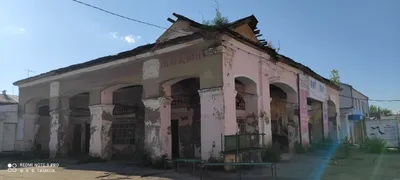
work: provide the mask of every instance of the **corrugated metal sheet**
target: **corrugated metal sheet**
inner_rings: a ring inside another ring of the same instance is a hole
[[[15,104],[19,102],[18,96],[14,95],[2,94],[0,94],[0,105],[3,104]]]

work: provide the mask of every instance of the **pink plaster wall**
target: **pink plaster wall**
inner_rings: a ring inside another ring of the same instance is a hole
[[[257,84],[256,89],[256,94],[260,94],[259,89],[260,65],[257,57],[249,55],[245,52],[233,47],[225,49],[225,52],[230,52],[223,55],[223,69],[224,75],[223,77],[224,85],[225,115],[225,135],[229,135],[237,133],[236,111],[235,102],[235,98],[236,94],[234,93],[235,89],[235,85],[234,80],[239,77],[244,78]],[[260,103],[257,102],[258,107]]]
[[[297,76],[296,72],[290,71],[290,67],[284,64],[280,64],[278,65],[269,60],[269,56],[265,54],[260,54],[260,52],[248,46],[234,40],[230,39],[228,40],[225,45],[223,61],[223,74],[225,101],[234,100],[234,95],[229,92],[234,88],[234,79],[238,77],[245,77],[252,80],[256,83],[256,94],[258,94],[257,105],[257,114],[259,121],[259,129],[266,134],[264,141],[265,144],[271,144],[272,142],[270,118],[271,120],[270,99],[270,94],[269,87],[270,83],[275,83],[279,85],[285,84],[284,86],[280,86],[284,91],[293,93],[288,95],[292,101],[297,102]],[[225,134],[232,134],[237,131],[236,114],[236,110],[232,103],[225,103],[226,107],[225,112]],[[261,119],[261,113],[265,113],[266,117]],[[280,66],[286,66],[287,68],[283,68]]]
[[[301,74],[299,78],[300,86],[299,95],[300,103],[299,101],[300,106],[299,111],[300,109],[300,130],[302,141],[302,145],[306,147],[309,146],[309,138],[308,121],[309,117],[308,116],[308,112],[307,99],[309,95],[308,86],[308,84],[306,84],[300,83],[304,81],[308,82],[307,77],[302,75]]]

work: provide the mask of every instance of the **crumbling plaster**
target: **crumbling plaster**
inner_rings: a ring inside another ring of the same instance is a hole
[[[336,122],[337,140],[341,139],[340,138],[340,130],[341,126],[340,115],[340,91],[336,90],[329,86],[327,86],[327,88],[328,100],[332,101],[334,105],[336,116]]]
[[[224,64],[223,68],[224,76],[224,86],[226,86],[226,92],[229,92],[229,87],[236,77],[244,77],[253,81],[256,85],[256,89],[255,93],[258,98],[257,106],[256,116],[259,121],[259,127],[262,132],[266,134],[264,141],[264,144],[272,144],[271,128],[269,120],[271,119],[270,110],[270,98],[269,85],[270,83],[281,84],[286,84],[294,90],[293,95],[297,97],[297,77],[295,73],[291,72],[291,68],[281,68],[286,66],[285,65],[279,64],[270,60],[270,56],[235,40],[231,39],[225,39],[224,46],[225,44],[224,53]],[[230,116],[234,115],[232,106],[226,113]],[[236,119],[234,116],[227,119]],[[225,97],[229,99],[233,97]],[[228,126],[233,129],[234,127]],[[296,100],[297,98],[291,98]],[[234,94],[229,95],[233,96]]]
[[[114,105],[95,105],[89,107],[91,114],[91,121],[90,130],[91,128],[90,147],[89,152],[91,156],[95,157],[99,157],[103,159],[110,159],[112,154],[111,131],[110,131],[112,123],[113,118],[112,113]]]

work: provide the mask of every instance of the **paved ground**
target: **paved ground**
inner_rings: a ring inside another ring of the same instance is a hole
[[[289,162],[282,162],[277,165],[279,180],[288,180],[293,179],[305,180],[309,179],[338,180],[400,180],[400,153],[396,154],[388,154],[380,155],[360,153],[352,153],[352,157],[345,159],[331,160],[329,153],[315,153],[311,155],[298,155]],[[179,174],[171,171],[166,172],[136,167],[114,162],[112,163],[97,163],[77,165],[72,161],[63,160],[58,162],[63,167],[51,168],[46,168],[49,170],[54,170],[54,172],[37,172],[38,170],[44,168],[18,168],[16,172],[7,172],[7,165],[11,160],[1,160],[0,164],[0,180],[81,180],[162,180],[175,180],[179,179],[188,180],[198,180],[198,173],[191,174],[180,172]],[[270,170],[258,168],[245,173],[242,179],[270,179]],[[208,173],[204,179],[210,180],[231,179],[238,179],[236,174]],[[147,174],[153,174],[153,176],[147,177],[141,177]],[[35,163],[40,163],[40,161],[32,161]],[[32,172],[32,169],[36,172]]]

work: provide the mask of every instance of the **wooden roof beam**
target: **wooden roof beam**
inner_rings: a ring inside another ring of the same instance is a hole
[[[174,22],[176,21],[170,18],[167,19],[167,20],[172,23],[176,23]]]

